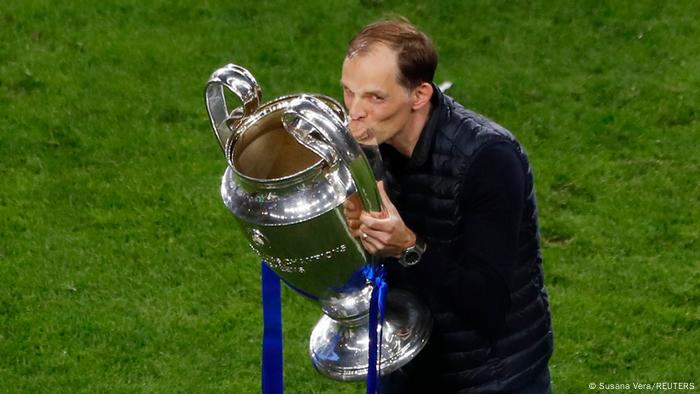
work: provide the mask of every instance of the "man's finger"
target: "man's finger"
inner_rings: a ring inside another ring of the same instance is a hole
[[[374,238],[368,235],[366,238],[363,234],[361,237],[363,245],[367,251],[371,254],[376,254],[381,248],[381,243],[380,243]]]
[[[347,210],[355,210],[355,206],[353,202],[349,199],[347,200],[346,200],[344,204],[344,208]]]
[[[390,223],[384,218],[375,218],[370,213],[362,212],[359,219],[361,223],[370,229],[378,231],[388,231],[390,228]]]
[[[372,135],[369,129],[365,126],[361,124],[351,121],[349,125],[349,129],[353,137],[359,142],[364,142],[369,139]]]
[[[377,182],[378,191],[379,191],[383,206],[385,211],[389,213],[393,213],[397,211],[394,205],[391,201],[386,191],[384,182],[383,180]]]
[[[369,239],[380,240],[384,237],[382,236],[384,233],[380,231],[376,231],[372,229],[371,229],[364,225],[360,225],[359,229],[360,233],[364,234],[368,237],[363,236],[364,239]]]
[[[359,220],[355,219],[347,219],[347,224],[350,229],[359,229],[361,225],[361,223]]]
[[[361,211],[357,210],[344,210],[344,214],[347,219],[354,219],[359,220],[361,213]]]

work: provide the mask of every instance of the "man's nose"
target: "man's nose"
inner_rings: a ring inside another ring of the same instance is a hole
[[[367,113],[362,104],[360,100],[353,100],[349,104],[349,113],[351,120],[360,120],[366,117]]]

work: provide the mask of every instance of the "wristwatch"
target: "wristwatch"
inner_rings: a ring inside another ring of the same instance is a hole
[[[427,248],[426,244],[421,238],[416,237],[416,242],[413,246],[409,247],[403,251],[399,259],[398,258],[399,263],[405,267],[408,267],[414,265],[419,262],[423,254]]]

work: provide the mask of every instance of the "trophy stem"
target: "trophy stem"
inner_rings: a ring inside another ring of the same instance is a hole
[[[368,308],[363,314],[344,319],[333,319],[326,313],[315,326],[310,339],[309,349],[314,367],[322,374],[332,379],[344,381],[357,381],[366,379],[368,372],[369,338],[369,317]],[[432,326],[432,319],[428,308],[413,295],[397,289],[389,290],[386,308],[379,368],[382,375],[390,373],[409,362],[427,344]]]

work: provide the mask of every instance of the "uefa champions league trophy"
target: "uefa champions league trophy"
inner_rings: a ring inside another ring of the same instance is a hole
[[[330,97],[308,94],[287,95],[261,105],[261,91],[254,77],[244,68],[230,64],[215,71],[207,84],[205,98],[212,128],[224,152],[228,165],[221,182],[221,193],[225,204],[235,217],[253,250],[291,288],[320,304],[324,314],[311,333],[309,348],[313,364],[318,371],[331,378],[344,381],[365,379],[368,373],[369,313],[372,285],[363,274],[368,264],[374,264],[358,239],[354,238],[347,226],[343,211],[343,202],[358,195],[366,211],[381,211],[381,202],[372,168],[358,143],[353,138],[347,128],[347,116],[342,106]],[[382,374],[390,373],[409,362],[427,343],[432,325],[429,310],[411,294],[395,289],[389,291],[382,330],[379,369]],[[228,96],[240,101],[239,106],[230,106]]]

